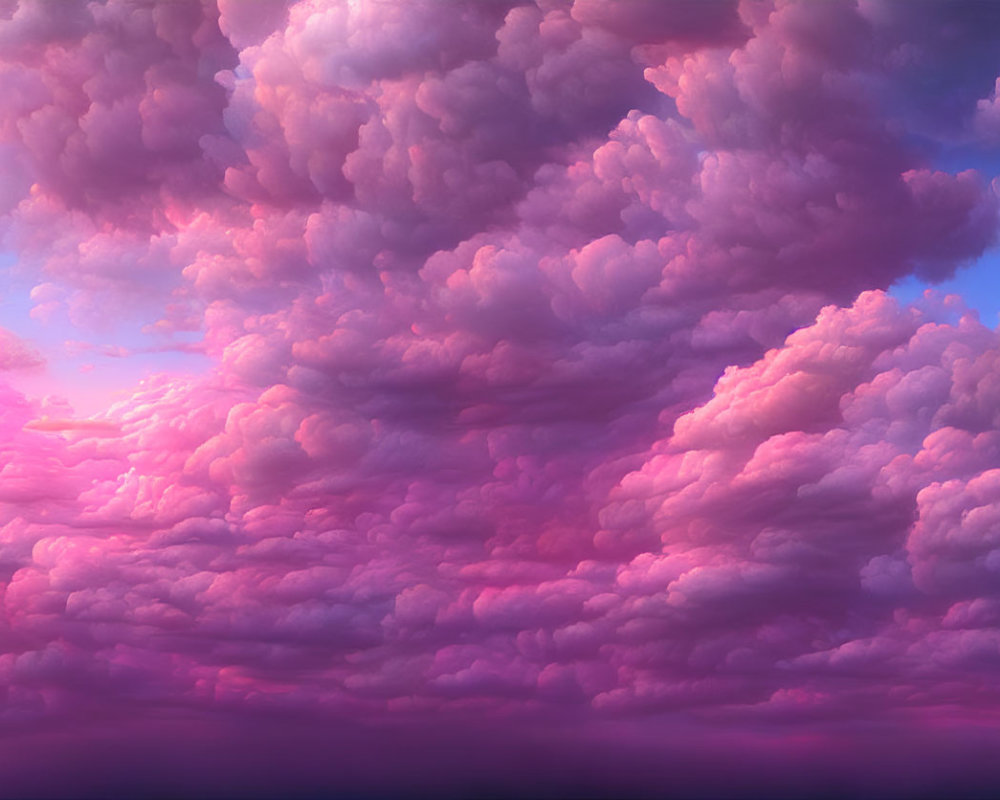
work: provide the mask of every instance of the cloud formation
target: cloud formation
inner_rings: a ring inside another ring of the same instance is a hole
[[[0,405],[0,568],[4,731],[118,709],[262,712],[353,721],[557,717],[593,725],[670,711],[696,724],[817,726],[906,720],[962,725],[997,707],[1000,438],[997,336],[951,296],[902,307],[884,291],[904,275],[942,280],[994,242],[999,201],[987,174],[936,168],[931,155],[952,141],[993,141],[997,26],[966,53],[972,7],[924,4],[902,16],[894,4],[674,2],[402,3],[220,3],[17,4],[0,21],[0,163],[9,165],[0,233],[33,285],[36,318],[86,327],[115,312],[141,322],[159,350],[184,349],[193,332],[215,365],[203,376],[152,375],[98,419],[78,420],[54,398],[34,399],[4,387]],[[934,103],[960,103],[947,125],[933,125],[909,96],[922,74],[945,65]],[[31,347],[3,333],[0,369],[41,364]]]

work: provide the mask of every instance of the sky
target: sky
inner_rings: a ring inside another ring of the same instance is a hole
[[[685,0],[94,2],[0,1],[0,797],[978,797],[1000,788],[1000,242],[1000,4],[976,2]]]

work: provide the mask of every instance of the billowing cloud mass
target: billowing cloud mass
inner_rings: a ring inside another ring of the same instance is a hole
[[[511,752],[519,725],[564,726],[534,747],[560,765],[611,742],[637,759],[665,737],[705,753],[746,752],[742,775],[784,771],[775,753],[853,764],[850,743],[926,736],[919,752],[953,752],[1000,708],[1000,338],[954,295],[901,305],[885,291],[906,275],[936,282],[979,256],[995,241],[999,200],[988,169],[951,169],[939,154],[995,146],[1000,130],[1000,18],[982,3],[605,1],[506,2],[177,2],[7,3],[0,15],[0,235],[30,293],[31,317],[49,330],[92,329],[113,317],[142,325],[148,353],[195,348],[213,361],[194,376],[165,367],[86,420],[62,400],[0,387],[0,732],[11,738],[33,731],[69,759],[66,732],[85,721],[156,738],[175,720],[257,720],[262,739],[239,746],[265,753],[269,719],[300,720],[312,745],[334,726],[389,726],[391,735],[352,734],[353,788],[468,789],[472,766],[451,784],[410,746],[427,734],[461,742],[474,722],[488,752],[478,775],[546,775]],[[0,330],[0,369],[43,368],[45,348]],[[647,760],[602,776],[610,790],[641,791],[662,778]],[[857,767],[861,784],[900,764],[889,757]],[[238,768],[225,759],[193,768],[192,782]]]

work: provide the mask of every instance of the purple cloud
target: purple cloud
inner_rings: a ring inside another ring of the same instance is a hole
[[[941,280],[994,244],[999,200],[986,169],[948,170],[934,155],[957,143],[980,148],[994,139],[997,25],[976,26],[972,6],[853,4],[687,2],[389,3],[220,3],[18,5],[0,18],[0,161],[6,173],[0,229],[39,326],[115,332],[129,323],[150,340],[91,344],[68,337],[70,355],[207,353],[212,366],[193,376],[167,363],[98,415],[80,419],[65,402],[4,386],[0,400],[1,731],[36,737],[74,775],[73,740],[86,737],[111,795],[147,786],[139,770],[107,755],[131,740],[136,764],[193,763],[175,785],[220,794],[241,753],[275,754],[284,787],[303,792],[332,785],[318,741],[330,730],[353,762],[344,791],[482,791],[648,793],[676,766],[680,793],[802,793],[822,774],[846,791],[903,795],[926,786],[973,790],[991,781],[990,760],[971,744],[997,708],[1000,439],[997,335],[951,295],[902,306],[885,291],[905,275]],[[46,348],[0,331],[0,369],[42,366]],[[0,769],[22,791],[63,792],[11,757]],[[943,77],[926,95],[955,117],[936,125],[911,96],[935,68]],[[212,763],[186,744],[198,730],[220,737]],[[927,757],[902,778],[894,773],[912,751]],[[953,752],[968,771],[926,761]],[[730,764],[725,780],[701,763]]]

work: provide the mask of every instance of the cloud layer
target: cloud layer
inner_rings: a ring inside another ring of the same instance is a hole
[[[155,348],[182,347],[196,333],[215,366],[203,376],[153,375],[97,419],[80,420],[57,398],[34,399],[4,387],[0,408],[1,727],[10,732],[87,715],[258,712],[326,720],[440,720],[553,718],[596,726],[663,713],[700,725],[816,732],[838,724],[974,725],[999,707],[1000,619],[1000,340],[953,296],[902,307],[883,291],[905,275],[941,280],[994,242],[999,201],[987,174],[934,169],[935,152],[994,141],[999,26],[977,23],[980,6],[720,2],[349,3],[217,3],[19,4],[0,17],[0,163],[4,164],[2,239],[34,286],[32,315],[50,325],[98,326],[110,312],[141,323]],[[39,367],[41,355],[3,331],[0,368]],[[947,117],[913,105],[915,86]]]

